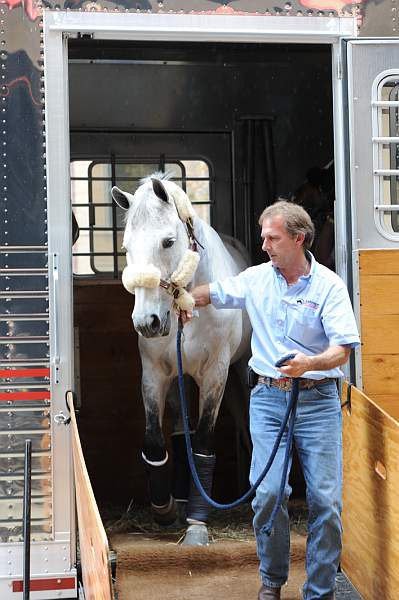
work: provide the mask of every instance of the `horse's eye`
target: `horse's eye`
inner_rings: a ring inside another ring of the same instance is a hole
[[[170,248],[174,243],[176,241],[175,238],[167,238],[163,240],[162,243],[163,248]]]

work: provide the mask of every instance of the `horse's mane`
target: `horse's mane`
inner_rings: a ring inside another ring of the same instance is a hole
[[[140,179],[140,184],[144,184],[149,182],[153,179],[164,180],[169,180],[173,177],[173,173],[171,171],[165,172],[164,172],[159,171],[155,172],[150,175],[144,177],[144,178]]]
[[[199,217],[197,215],[194,219],[194,228],[195,234],[198,240],[203,247],[199,247],[198,251],[201,257],[198,270],[206,269],[206,273],[198,273],[199,280],[203,276],[203,280],[198,282],[201,283],[227,277],[236,274],[245,267],[245,260],[244,256],[242,266],[236,264],[231,251],[226,246],[222,238],[214,229]],[[234,245],[228,239],[230,247]]]

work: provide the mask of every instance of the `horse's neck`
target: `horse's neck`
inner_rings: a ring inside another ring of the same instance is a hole
[[[201,258],[192,283],[194,286],[199,284],[213,281],[233,274],[233,263],[232,258],[225,246],[222,240],[214,229],[197,216],[194,221],[194,232],[197,239],[201,245],[198,249]]]

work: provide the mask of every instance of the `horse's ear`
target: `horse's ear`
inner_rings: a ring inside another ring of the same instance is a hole
[[[128,210],[130,206],[130,202],[127,194],[121,190],[116,186],[114,186],[111,191],[112,197],[114,201],[118,204],[118,206],[124,210]]]
[[[151,178],[153,189],[153,190],[156,196],[165,202],[168,202],[168,195],[166,190],[164,186],[161,182],[161,181],[155,178]]]

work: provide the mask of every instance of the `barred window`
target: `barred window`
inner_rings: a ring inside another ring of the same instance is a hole
[[[374,185],[374,203],[375,221],[377,228],[384,237],[397,241],[399,237],[399,73],[386,72],[378,77],[373,84],[372,113]]]
[[[71,179],[71,200],[73,214],[79,228],[79,235],[73,246],[73,274],[79,276],[107,276],[117,278],[126,264],[125,253],[122,249],[124,222],[124,211],[112,201],[111,188],[115,185],[133,194],[140,184],[140,180],[159,170],[163,170],[171,175],[171,179],[186,191],[198,216],[210,224],[210,173],[208,164],[202,160],[166,160],[160,165],[157,159],[144,159],[137,161],[117,159],[91,161],[83,160],[73,160],[70,167]]]

